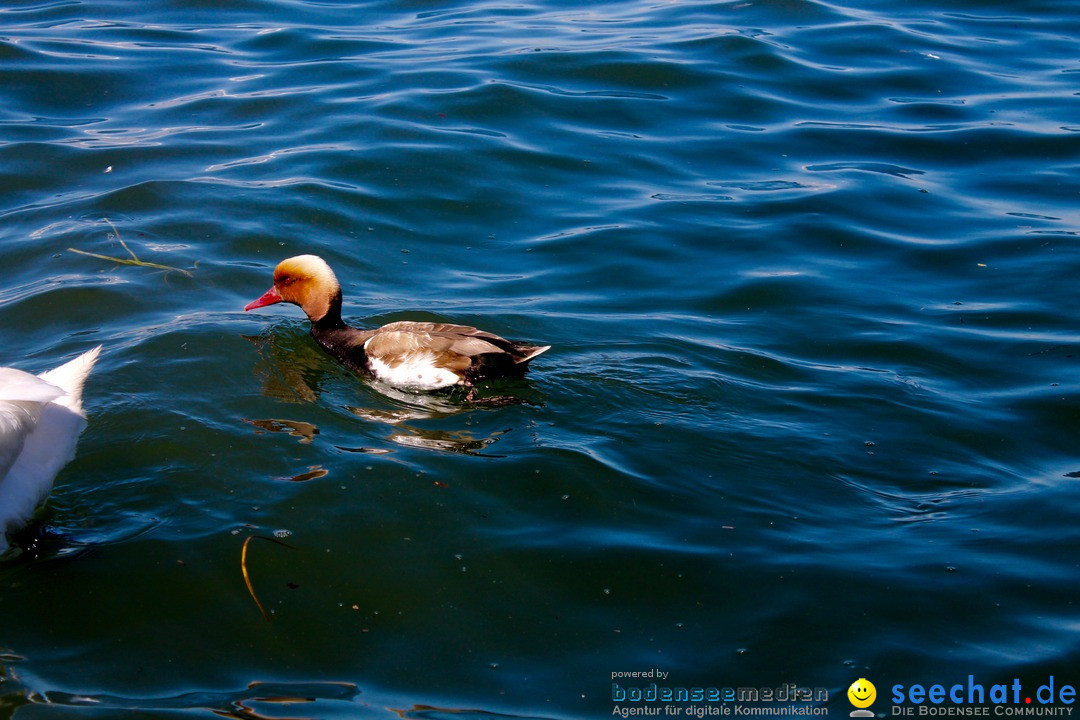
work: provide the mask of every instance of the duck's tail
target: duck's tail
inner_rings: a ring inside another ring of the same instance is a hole
[[[529,362],[536,357],[550,349],[552,345],[540,346],[536,346],[520,345],[515,348],[521,355],[514,358],[515,364],[524,364]]]
[[[42,373],[37,376],[45,381],[62,389],[65,394],[53,401],[80,413],[82,412],[81,398],[84,384],[100,354],[102,347],[99,345],[66,363],[54,369]]]
[[[28,379],[54,393],[56,397],[38,404],[32,425],[22,428],[15,438],[8,432],[7,443],[17,439],[18,447],[14,448],[15,456],[0,478],[0,552],[6,549],[7,543],[4,534],[27,523],[36,508],[47,496],[60,469],[74,457],[77,440],[86,423],[81,401],[83,386],[101,351],[99,346],[54,369]],[[19,386],[28,385],[25,379]]]

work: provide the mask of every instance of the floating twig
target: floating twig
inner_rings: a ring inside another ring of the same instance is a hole
[[[192,278],[194,274],[188,270],[162,264],[140,260],[122,238],[117,228],[107,217],[103,219],[113,230],[112,235],[131,257],[130,259],[100,254],[69,247],[68,251],[96,258],[121,264],[178,272]]]

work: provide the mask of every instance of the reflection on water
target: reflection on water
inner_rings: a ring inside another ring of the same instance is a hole
[[[309,467],[308,471],[300,473],[287,479],[292,482],[303,482],[324,477],[330,473],[320,465],[314,465]]]
[[[314,424],[308,422],[283,419],[244,419],[244,421],[266,432],[283,432],[301,438],[299,442],[303,444],[309,444],[314,440],[314,436],[320,432]]]
[[[305,403],[317,402],[318,396],[317,387],[306,379],[305,375],[319,370],[318,366],[310,361],[310,355],[292,351],[295,344],[295,334],[287,336],[291,342],[284,343],[282,338],[272,333],[255,336],[241,336],[256,346],[260,360],[254,364],[253,372],[260,381],[264,395],[286,402]]]
[[[58,691],[33,691],[26,687],[9,664],[23,660],[0,649],[0,678],[6,691],[0,695],[2,707],[13,712],[23,706],[34,705],[99,711],[184,713],[190,711],[206,711],[214,716],[244,720],[314,720],[318,718],[382,718],[393,716],[407,720],[450,718],[454,720],[547,720],[541,716],[508,714],[473,708],[457,708],[415,704],[407,708],[388,707],[385,699],[373,697],[355,683],[342,681],[292,682],[253,682],[238,691],[193,691],[169,697],[149,698],[132,698],[103,694],[80,694]]]
[[[340,712],[342,703],[350,705],[361,692],[357,685],[349,682],[306,682],[302,683],[252,682],[244,689],[232,692],[192,692],[165,698],[129,698],[107,695],[76,694],[57,691],[19,693],[21,704],[45,704],[64,707],[144,711],[154,709],[164,711],[206,710],[216,716],[246,720],[268,718],[279,720],[308,720],[315,717],[325,717],[336,710]],[[299,705],[303,714],[280,715],[280,708],[291,708]]]
[[[494,713],[476,709],[461,709],[441,707],[426,705],[415,705],[408,709],[398,709],[390,708],[389,710],[404,720],[414,719],[435,720],[442,718],[452,718],[452,720],[479,720],[501,718],[508,720],[546,720],[537,716],[509,715],[498,713]]]
[[[372,410],[356,407],[347,407],[349,411],[361,418],[394,426],[394,431],[387,437],[393,442],[402,446],[491,457],[503,457],[479,452],[496,442],[506,431],[496,431],[485,437],[476,437],[472,432],[457,430],[443,430],[425,429],[405,424],[406,420],[432,419],[446,417],[449,413],[432,412],[428,413]]]
[[[390,406],[344,405],[343,409],[367,422],[390,426],[392,430],[386,438],[392,443],[405,447],[491,457],[502,457],[481,452],[496,442],[507,430],[501,430],[482,436],[463,430],[445,430],[420,427],[415,423],[442,420],[478,410],[530,403],[528,399],[499,393],[507,387],[528,391],[527,380],[516,380],[477,388],[479,396],[475,401],[463,402],[464,393],[456,388],[448,392],[425,393],[409,391],[356,376],[357,396],[362,396],[360,384],[375,391],[381,399],[390,401]],[[243,337],[255,345],[260,355],[253,371],[261,383],[263,394],[274,399],[301,404],[316,404],[324,393],[324,387],[347,371],[335,365],[333,360],[319,350],[306,334],[298,336],[296,332],[278,332],[272,334]],[[269,418],[243,420],[261,432],[284,433],[298,437],[303,444],[311,443],[320,430],[315,424],[302,420]],[[392,452],[388,449],[365,447],[334,446],[343,451],[378,454]],[[314,467],[311,472],[295,476],[291,480],[305,480],[321,476]]]

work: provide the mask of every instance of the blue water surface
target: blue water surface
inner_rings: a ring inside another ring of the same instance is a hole
[[[824,711],[848,714],[847,686],[862,676],[878,684],[877,714],[888,715],[891,686],[942,683],[1080,683],[1080,485],[1075,269],[1080,261],[1080,13],[1066,0],[1010,3],[765,0],[593,3],[244,0],[131,2],[12,2],[0,9],[0,333],[3,364],[39,372],[100,343],[105,352],[85,391],[90,424],[23,548],[0,559],[0,717],[604,718],[613,715],[613,674],[661,669],[671,686],[825,688]],[[452,394],[399,393],[356,376],[317,349],[298,308],[241,309],[269,287],[276,262],[301,252],[324,256],[343,282],[346,315],[359,326],[413,318],[467,323],[523,341],[553,345],[525,379],[482,388],[520,403],[477,405]]]

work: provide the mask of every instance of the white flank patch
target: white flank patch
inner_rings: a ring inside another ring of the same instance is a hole
[[[425,390],[435,390],[459,384],[459,377],[454,373],[434,364],[434,353],[425,353],[408,354],[403,362],[399,365],[392,367],[377,357],[368,356],[369,367],[376,378],[396,387]]]

